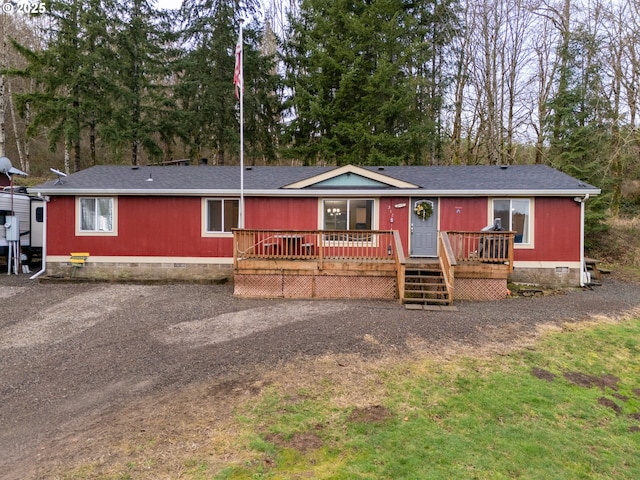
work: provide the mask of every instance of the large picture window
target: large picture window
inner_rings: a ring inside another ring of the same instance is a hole
[[[79,200],[79,224],[78,229],[80,233],[105,233],[110,234],[115,232],[115,199],[110,197],[81,197]]]
[[[231,233],[233,228],[237,228],[238,224],[239,208],[239,200],[235,199],[206,199],[205,223],[206,233]]]
[[[493,220],[500,219],[502,226],[505,230],[514,231],[515,235],[514,244],[527,244],[531,243],[531,203],[530,199],[493,199]]]
[[[323,230],[373,230],[373,215],[374,201],[370,199],[355,199],[335,200],[323,200]]]
[[[358,233],[356,232],[371,230],[375,229],[374,210],[374,200],[370,199],[327,199],[322,201],[322,210],[321,215],[322,229],[326,231],[351,231],[354,233],[333,233],[323,235],[324,241],[353,242],[365,242],[369,243],[374,241],[374,236],[369,232]]]

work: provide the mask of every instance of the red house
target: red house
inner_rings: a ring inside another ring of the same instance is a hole
[[[424,278],[416,280],[406,272],[416,265],[439,263],[456,298],[471,298],[504,296],[507,280],[544,284],[580,285],[585,281],[583,248],[584,202],[601,190],[544,165],[481,166],[283,167],[200,166],[168,167],[96,166],[31,189],[47,198],[45,271],[51,275],[69,275],[71,252],[89,253],[85,268],[72,270],[83,276],[121,278],[207,279],[213,276],[235,274],[237,295],[320,297],[360,296],[408,298],[403,289],[413,283],[423,284],[421,290],[440,290]]]

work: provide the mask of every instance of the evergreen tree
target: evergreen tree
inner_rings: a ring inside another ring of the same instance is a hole
[[[443,124],[443,117],[446,107],[445,98],[453,77],[448,68],[453,67],[454,60],[452,44],[461,27],[458,15],[460,9],[457,0],[432,0],[421,2],[408,3],[408,13],[416,22],[411,38],[413,65],[411,69],[415,86],[415,97],[411,123],[416,126],[413,134],[415,138],[411,143],[412,155],[414,160],[424,159],[424,163],[437,164],[443,159],[443,146],[446,133]]]
[[[233,76],[235,61],[235,52],[240,24],[243,18],[248,18],[258,5],[256,1],[241,2],[234,0],[205,0],[191,4],[184,8],[185,24],[183,39],[185,53],[179,64],[179,78],[176,90],[176,95],[183,111],[183,119],[190,127],[183,132],[183,138],[189,147],[191,158],[196,158],[212,150],[215,154],[217,164],[224,165],[232,155],[237,155],[239,148],[239,119],[238,100],[234,97]],[[276,157],[274,136],[279,118],[278,98],[276,94],[278,82],[273,67],[273,60],[260,54],[259,45],[261,26],[253,22],[245,27],[243,47],[245,144],[247,155],[253,158],[261,157],[271,160]]]
[[[82,23],[83,3],[78,0],[55,0],[47,3],[47,14],[50,18],[51,40],[44,51],[37,52],[29,49],[14,40],[14,47],[27,59],[27,67],[20,74],[33,78],[36,82],[37,91],[19,95],[17,100],[20,106],[29,105],[33,113],[28,133],[35,134],[41,127],[46,127],[51,150],[55,150],[59,142],[63,141],[65,145],[65,170],[71,170],[70,158],[73,151],[73,171],[79,170],[81,166],[80,141],[83,98],[82,94],[86,89],[82,82],[86,80],[82,72],[82,63],[81,44],[83,37]]]
[[[282,100],[283,81],[276,71],[276,60],[274,54],[268,54],[263,46],[266,39],[260,24],[253,24],[253,28],[247,28],[244,32],[244,55],[243,59],[244,81],[244,128],[245,154],[253,165],[257,159],[261,159],[268,164],[277,160],[279,147],[278,140],[281,133],[281,125],[283,109]]]
[[[189,126],[184,136],[191,159],[202,156],[211,148],[215,152],[217,164],[225,165],[225,158],[235,136],[234,98],[232,81],[234,66],[234,53],[239,21],[234,18],[236,5],[227,1],[206,1],[190,4],[185,10],[185,29],[183,33],[183,43],[187,52],[178,64],[179,79],[176,89],[177,98],[181,104],[184,120]]]
[[[114,46],[115,35],[118,31],[116,5],[115,0],[55,0],[48,3],[45,10],[47,42],[41,51],[32,50],[14,41],[14,46],[27,60],[27,68],[15,73],[35,80],[36,87],[34,91],[18,95],[17,100],[23,111],[28,108],[31,113],[31,119],[27,133],[34,135],[41,129],[46,129],[51,150],[56,150],[62,142],[65,147],[65,169],[76,171],[88,165],[82,154],[81,147],[82,138],[89,138],[89,163],[95,165],[97,145],[100,133],[109,133],[109,125],[113,124],[112,119],[114,100],[120,97],[116,67],[118,60]]]
[[[148,0],[134,0],[130,2],[123,2],[117,5],[119,23],[114,40],[116,62],[110,75],[116,80],[115,91],[116,96],[113,100],[113,110],[108,124],[103,130],[104,136],[116,151],[128,145],[131,155],[131,164],[136,165],[140,163],[142,152],[146,152],[153,158],[158,158],[163,154],[158,142],[162,124],[172,106],[170,90],[168,83],[171,76],[171,61],[167,57],[168,32],[162,29],[162,16]]]
[[[597,36],[583,28],[579,28],[568,35],[568,40],[559,51],[562,57],[558,74],[558,89],[547,108],[549,114],[546,122],[549,134],[551,163],[555,167],[575,177],[602,188],[604,193],[587,203],[586,231],[596,231],[604,228],[603,224],[609,199],[606,193],[606,176],[603,171],[606,167],[602,161],[611,145],[611,128],[610,107],[607,99],[602,92],[602,81],[603,69],[598,55],[600,44]]]
[[[427,161],[430,146],[438,136],[439,100],[443,91],[433,84],[439,81],[437,51],[450,37],[435,34],[436,23],[450,24],[456,15],[435,14],[435,1],[380,0],[355,3],[349,0],[303,0],[299,18],[293,24],[294,33],[285,49],[285,63],[287,67],[287,84],[292,92],[288,103],[292,119],[288,127],[291,154],[300,157],[307,163],[326,161],[337,163],[378,164],[423,163]],[[438,26],[438,32],[447,29]],[[449,11],[449,3],[443,9]]]
[[[111,102],[114,97],[116,82],[111,73],[112,66],[118,61],[113,50],[110,46],[113,38],[114,26],[110,19],[115,13],[115,5],[114,0],[86,0],[81,17],[82,43],[79,47],[81,58],[79,69],[82,102],[80,107],[81,113],[82,129],[87,129],[89,138],[90,163],[94,166],[97,162],[97,153],[98,131],[99,127],[108,122],[111,112]]]

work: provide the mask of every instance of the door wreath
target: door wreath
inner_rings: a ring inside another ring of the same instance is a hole
[[[430,218],[433,213],[433,203],[429,201],[424,200],[422,201],[416,202],[414,210],[415,213],[420,219],[424,221]]]

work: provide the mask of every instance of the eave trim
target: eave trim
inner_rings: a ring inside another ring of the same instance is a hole
[[[507,196],[583,196],[587,194],[593,196],[600,194],[601,189],[570,189],[548,190],[519,190],[515,189],[501,190],[439,190],[417,189],[394,189],[390,190],[378,189],[347,190],[343,189],[263,190],[252,190],[244,189],[244,196],[275,197],[353,197],[422,196],[444,197]],[[88,195],[103,196],[189,196],[193,197],[212,196],[240,196],[240,189],[218,189],[214,190],[202,189],[132,189],[128,190],[116,189],[73,189],[69,188],[41,189],[32,188],[32,191],[39,195],[58,196],[84,196]]]
[[[350,173],[356,174],[371,180],[376,181],[391,186],[404,189],[411,188],[417,189],[420,186],[407,182],[382,174],[368,170],[352,165],[346,165],[315,176],[283,186],[282,189],[303,189],[328,180]]]

